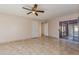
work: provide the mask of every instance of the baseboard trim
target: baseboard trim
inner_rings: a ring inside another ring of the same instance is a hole
[[[60,38],[49,36],[47,37],[49,38],[58,39]]]
[[[31,37],[33,38],[28,38],[31,39],[36,39],[41,37]]]
[[[30,37],[32,38],[21,39],[17,40],[13,40],[5,42],[0,43],[0,44],[4,44],[9,43],[20,41],[32,39],[37,39],[41,37]]]
[[[39,37],[35,37],[23,39],[16,40],[4,42],[0,43],[0,44],[4,44],[9,43],[20,41],[32,39],[37,39],[43,37],[41,36]],[[58,39],[58,38],[50,36],[43,36],[45,37],[53,39]]]

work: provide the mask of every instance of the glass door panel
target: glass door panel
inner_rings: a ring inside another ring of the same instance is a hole
[[[74,23],[74,27],[73,31],[74,29],[73,33],[74,31],[73,40],[78,41],[79,41],[79,30],[78,26],[79,26],[77,22],[75,25]]]
[[[66,22],[60,22],[60,27],[59,34],[60,38],[67,38],[68,34],[68,29],[67,31],[68,27],[68,26]]]
[[[64,24],[62,26],[62,35],[65,39],[67,35],[67,26],[68,25]]]
[[[68,24],[68,38],[69,40],[73,40],[73,24]]]

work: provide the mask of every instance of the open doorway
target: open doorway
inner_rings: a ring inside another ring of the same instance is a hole
[[[43,22],[41,25],[41,30],[42,32],[41,31],[42,36],[48,36],[48,23],[47,22]]]

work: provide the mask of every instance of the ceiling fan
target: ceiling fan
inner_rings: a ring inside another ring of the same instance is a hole
[[[37,4],[33,4],[35,5],[30,9],[25,7],[22,7],[23,9],[31,11],[27,13],[27,15],[32,13],[36,15],[37,16],[38,16],[38,12],[43,13],[45,12],[42,10],[37,10],[38,5]]]

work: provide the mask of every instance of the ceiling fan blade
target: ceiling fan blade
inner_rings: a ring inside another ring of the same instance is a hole
[[[37,8],[38,5],[36,4],[35,3],[34,8]]]
[[[33,10],[23,7],[22,8],[24,9],[32,11]]]
[[[44,11],[37,10],[36,12],[40,12],[44,13]]]
[[[36,10],[38,5],[36,4],[33,5],[35,6],[31,9],[34,11]]]
[[[39,16],[37,15],[39,14],[35,13],[36,16]]]
[[[29,14],[33,12],[28,12],[30,13],[26,13]]]

